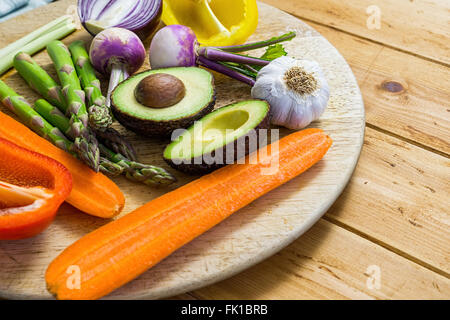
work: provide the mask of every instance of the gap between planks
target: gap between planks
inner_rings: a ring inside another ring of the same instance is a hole
[[[369,123],[366,122],[366,127],[370,128],[379,132],[387,135],[402,141],[423,149],[432,153],[434,153],[443,157],[450,159],[450,154],[444,152],[423,144],[414,140],[408,138],[397,134],[388,130],[384,129],[373,124]]]
[[[414,256],[409,254],[374,237],[368,234],[362,232],[357,229],[350,226],[336,219],[331,216],[326,215],[321,219],[323,219],[354,234],[373,243],[390,251],[404,258],[425,268],[449,279],[450,279],[450,274],[421,260]]]

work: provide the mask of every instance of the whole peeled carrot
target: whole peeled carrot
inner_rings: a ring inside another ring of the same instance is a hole
[[[96,173],[81,162],[68,153],[58,148],[48,141],[39,136],[22,124],[0,111],[0,137],[12,141],[22,147],[44,155],[58,161],[62,164],[70,171],[73,181],[72,191],[66,201],[78,209],[88,214],[99,217],[106,218],[110,218],[115,216],[120,213],[123,208],[125,201],[124,195],[115,183],[101,173]]]
[[[280,140],[278,149],[271,145],[249,156],[245,164],[235,164],[225,167],[162,196],[150,202],[131,213],[98,229],[82,238],[66,249],[49,266],[46,273],[47,289],[59,299],[97,299],[109,293],[135,278],[187,243],[211,228],[238,210],[261,196],[302,173],[320,160],[331,146],[332,140],[319,129],[308,129],[290,135]]]

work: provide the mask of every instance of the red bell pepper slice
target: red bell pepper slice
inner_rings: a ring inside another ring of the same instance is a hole
[[[0,138],[0,240],[14,240],[32,237],[47,228],[53,220],[59,207],[69,195],[72,187],[72,178],[70,172],[61,164],[55,160],[40,154],[21,147],[5,139]]]

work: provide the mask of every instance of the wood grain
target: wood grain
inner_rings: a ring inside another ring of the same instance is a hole
[[[266,261],[225,281],[216,284],[193,292],[194,296],[201,299],[385,299],[446,299],[450,293],[450,280],[422,267],[352,233],[322,219],[314,227],[285,249]],[[380,272],[380,289],[367,285],[372,274],[370,269],[379,267]]]
[[[339,50],[349,63],[357,79],[363,95],[366,109],[366,120],[369,126],[379,128],[444,154],[450,155],[450,68],[368,41],[361,38],[340,32],[332,28],[312,23],[313,27],[325,37]],[[400,84],[401,88],[397,88],[395,84]],[[393,89],[401,91],[392,93]]]
[[[328,212],[326,216],[390,247],[395,251],[400,251],[416,259],[447,276],[450,274],[450,213],[448,209],[450,205],[450,160],[394,138],[389,137],[367,127],[364,146],[360,161],[350,183],[340,198]]]
[[[447,275],[450,270],[450,244],[449,224],[450,218],[448,210],[450,195],[450,163],[446,155],[450,153],[450,118],[449,114],[450,90],[450,69],[446,67],[330,28],[312,23],[311,25],[337,47],[350,64],[362,90],[366,108],[366,120],[369,127],[398,135],[401,140],[387,136],[371,129],[366,130],[365,144],[359,165],[350,184],[337,203],[333,206],[328,215],[337,221],[366,234],[370,238],[388,244],[394,250],[398,250],[419,260],[433,269],[438,269]],[[405,90],[399,93],[392,93],[382,88],[382,84],[389,81],[401,83]],[[445,155],[441,156],[424,150],[414,144],[425,145]],[[423,225],[419,223],[415,225],[414,220],[427,220]],[[372,178],[376,181],[375,185],[367,186]]]
[[[226,278],[270,256],[294,240],[320,218],[340,194],[353,172],[362,145],[364,129],[364,109],[359,89],[350,68],[340,54],[318,33],[297,19],[267,5],[261,5],[260,13],[263,18],[252,40],[271,38],[274,30],[296,29],[300,36],[285,46],[293,55],[316,60],[321,64],[331,89],[331,96],[327,110],[313,126],[323,128],[332,138],[334,142],[325,159],[301,176],[253,203],[205,234],[176,252],[157,266],[122,288],[111,294],[108,298],[160,298],[182,293]],[[0,259],[3,271],[0,275],[0,295],[17,298],[50,298],[43,282],[43,276],[48,263],[63,249],[78,238],[107,222],[81,214],[69,206],[63,206],[56,220],[47,231],[35,238],[22,241],[0,243]],[[127,198],[125,214],[167,191],[163,189],[155,190],[120,178],[115,180]],[[217,107],[251,97],[249,87],[224,76],[216,75]],[[139,137],[121,129],[134,143],[142,161],[166,167],[161,156],[167,141]],[[5,82],[32,101],[38,98],[15,72],[11,72]],[[36,55],[36,60],[48,70],[52,69],[48,55],[44,52]],[[67,43],[87,36],[86,31],[80,31],[63,40]],[[193,179],[184,175],[175,173],[180,180],[172,189]],[[70,1],[61,1],[51,7],[62,11]],[[285,129],[282,134],[289,133]]]
[[[447,42],[450,37],[450,2],[446,0],[376,0],[355,0],[341,1],[319,0],[303,0],[299,1],[285,0],[263,0],[266,2],[301,18],[335,28],[392,47],[446,64],[450,64],[450,50]],[[376,6],[381,12],[381,29],[371,29],[367,27],[367,20],[370,16],[366,10],[371,6]]]

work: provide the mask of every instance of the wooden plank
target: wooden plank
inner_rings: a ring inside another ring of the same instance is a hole
[[[448,42],[450,35],[450,2],[446,0],[399,0],[395,1],[389,0],[350,0],[346,1],[312,0],[293,1],[289,0],[263,0],[263,2],[273,5],[294,15],[304,19],[317,22],[321,24],[331,26],[340,30],[369,39],[446,64],[450,64],[450,53]],[[368,8],[375,5],[381,11],[381,29],[368,28],[367,21],[371,15],[367,13]]]
[[[397,53],[393,49],[384,48],[373,63],[367,76],[361,86],[366,107],[367,122],[450,155],[450,69],[415,57]]]
[[[276,255],[268,259],[262,263],[227,280],[193,292],[196,297],[203,299],[447,299],[450,295],[450,281],[444,277],[420,266],[327,221],[322,220],[299,239]],[[368,281],[370,276],[373,280],[378,267],[380,272],[380,286],[377,290],[377,282]]]
[[[450,272],[450,213],[448,209],[450,205],[450,160],[407,143],[368,128],[366,132],[364,147],[356,170],[346,190],[328,212],[327,217],[380,241],[393,248],[419,260],[433,268],[441,270],[447,276]]]
[[[313,27],[329,40],[343,55],[349,63],[357,79],[363,94],[366,110],[366,120],[368,124],[414,141],[443,153],[450,154],[450,69],[446,67],[399,51],[384,47],[378,44],[343,33],[330,28],[311,23]],[[391,92],[398,90],[401,92]]]

